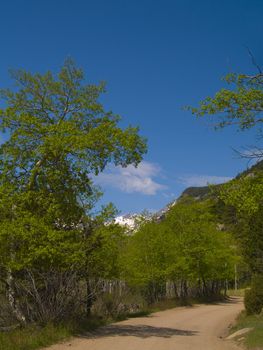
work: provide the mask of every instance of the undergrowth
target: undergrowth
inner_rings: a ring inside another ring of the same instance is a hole
[[[0,333],[0,350],[34,350],[42,348],[53,344],[71,337],[72,336],[82,333],[86,331],[90,331],[95,329],[102,325],[106,324],[106,321],[95,317],[87,320],[83,320],[79,322],[71,322],[67,324],[49,324],[41,327],[36,325],[28,326],[24,328],[18,329],[8,332]]]
[[[249,349],[253,349],[257,350],[259,349],[263,349],[263,314],[259,315],[250,315],[248,316],[244,310],[239,316],[235,325],[232,329],[233,333],[234,332],[240,329],[247,328],[253,328],[253,330],[248,333],[244,336],[245,340],[244,341],[244,345]]]

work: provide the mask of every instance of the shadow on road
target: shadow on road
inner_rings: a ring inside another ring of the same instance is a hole
[[[143,338],[154,337],[158,337],[169,338],[173,336],[193,336],[197,334],[197,331],[187,330],[183,330],[171,328],[163,327],[156,327],[145,325],[111,325],[97,330],[96,332],[87,334],[87,335],[83,337],[92,338],[97,338],[115,336],[133,336]]]

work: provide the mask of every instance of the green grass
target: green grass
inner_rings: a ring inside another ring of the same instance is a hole
[[[185,306],[192,306],[196,304],[204,304],[208,303],[209,304],[211,303],[225,300],[225,299],[222,295],[211,298],[204,297],[202,298],[187,298],[182,300],[174,299],[176,298],[168,299],[160,300],[160,301],[145,307],[140,311],[137,312],[133,314],[129,314],[128,317],[139,317],[146,316],[152,313],[166,310],[178,307]]]
[[[247,348],[249,349],[253,349],[258,350],[263,349],[263,314],[259,315],[253,315],[247,316],[245,312],[246,311],[243,311],[238,318],[237,321],[236,325],[232,328],[231,332],[234,332],[240,329],[249,327],[254,328],[253,330],[246,335],[245,334],[245,339],[244,343]]]
[[[0,333],[0,350],[34,350],[42,348],[53,344],[71,337],[77,334],[82,333],[86,331],[93,330],[107,323],[105,321],[98,318],[90,318],[92,319],[82,321],[77,323],[75,322],[65,325],[56,325],[50,324],[43,327],[37,326],[29,326],[25,328],[3,333]]]
[[[234,290],[236,289],[230,289],[227,291],[227,295],[230,296],[244,297],[245,291],[245,287],[244,289],[240,289]]]
[[[179,301],[175,299],[168,299],[166,300],[162,300],[153,304],[146,308],[146,310],[150,313],[167,310],[168,309],[174,308],[180,306],[181,306]]]
[[[0,334],[0,350],[33,350],[38,349],[41,347],[47,346],[57,342],[70,336],[71,334],[70,329],[64,326],[48,325],[42,328],[34,326],[29,327],[24,329],[18,329],[14,331],[3,333]]]
[[[127,318],[132,318],[145,317],[150,316],[148,315],[152,312],[149,310],[143,310],[135,312],[134,312],[127,315]]]

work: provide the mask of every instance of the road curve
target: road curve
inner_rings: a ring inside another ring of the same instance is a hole
[[[229,325],[234,322],[236,317],[243,307],[242,300],[238,298],[231,298],[230,302],[206,305],[199,305],[191,307],[182,307],[159,312],[152,314],[148,317],[134,318],[103,327],[94,332],[72,339],[64,343],[51,346],[48,350],[150,350],[236,350],[241,349],[233,342],[224,340]]]

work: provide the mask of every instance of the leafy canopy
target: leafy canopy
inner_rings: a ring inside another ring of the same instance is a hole
[[[235,215],[233,230],[242,248],[245,257],[252,271],[259,271],[261,274],[263,270],[263,256],[262,239],[263,221],[262,211],[263,205],[262,201],[263,195],[263,176],[262,169],[258,169],[252,168],[250,173],[242,175],[222,186],[220,192],[219,197],[223,202],[226,207],[225,212],[230,208],[234,209]],[[259,139],[262,140],[262,132],[261,127],[263,120],[263,74],[259,68],[259,73],[253,76],[242,74],[228,74],[225,79],[229,85],[228,89],[222,89],[216,93],[213,97],[208,97],[199,103],[199,107],[189,109],[198,117],[209,116],[216,120],[216,127],[222,128],[231,125],[235,125],[240,130],[245,130],[256,127],[259,132]],[[240,156],[247,158],[259,160],[263,158],[263,152],[262,147],[253,147]]]
[[[131,163],[138,164],[146,150],[145,140],[138,135],[138,128],[130,127],[124,130],[117,126],[121,118],[111,112],[105,112],[98,98],[105,90],[104,84],[95,85],[85,84],[83,71],[77,68],[71,60],[67,60],[56,78],[50,71],[42,75],[37,73],[33,74],[23,71],[17,71],[12,74],[17,84],[18,90],[14,92],[9,90],[1,90],[1,97],[5,99],[6,107],[0,110],[1,129],[8,132],[10,136],[8,141],[1,146],[1,173],[19,184],[35,188],[49,182],[52,176],[56,178],[56,169],[68,171],[63,178],[63,188],[67,183],[67,178],[73,178],[77,185],[81,186],[90,172],[97,174],[104,169],[108,162],[112,161],[117,165],[125,166]],[[48,170],[52,167],[52,175]],[[61,170],[59,177],[63,174]]]
[[[1,263],[12,268],[21,269],[41,262],[42,266],[56,265],[67,266],[85,261],[89,247],[99,246],[92,243],[90,237],[106,218],[113,213],[112,207],[107,207],[96,219],[89,216],[101,193],[92,183],[91,177],[104,170],[107,164],[111,163],[125,167],[129,164],[137,165],[146,151],[146,140],[139,135],[139,128],[130,126],[124,129],[119,126],[120,117],[105,109],[99,101],[101,94],[105,92],[105,84],[86,84],[83,72],[69,58],[56,76],[50,71],[44,74],[26,72],[22,70],[14,71],[12,76],[17,84],[14,90],[5,89],[0,91],[0,96],[3,101],[0,111],[0,130],[6,133],[7,139],[0,147],[0,229]],[[110,234],[105,234],[104,238],[110,239]],[[94,233],[99,240],[100,235]]]
[[[217,219],[212,212],[213,205],[210,201],[198,202],[191,201],[187,203],[178,203],[170,209],[165,219],[160,223],[145,223],[133,236],[128,239],[127,246],[123,259],[124,270],[126,270],[126,279],[135,284],[146,285],[153,281],[158,282],[164,282],[168,280],[176,281],[182,279],[190,282],[195,283],[200,279],[207,281],[216,280],[222,280],[233,277],[234,265],[239,259],[236,251],[235,242],[230,233],[224,231],[220,231],[217,226]]]
[[[216,127],[224,127],[230,125],[236,125],[241,131],[259,125],[263,122],[263,74],[259,74],[254,76],[250,76],[242,74],[229,74],[225,77],[225,81],[230,85],[228,89],[224,88],[219,91],[212,97],[208,97],[201,101],[198,107],[190,107],[191,112],[198,117],[201,117],[207,115],[212,115],[216,121]]]

